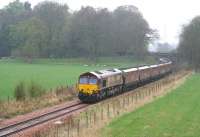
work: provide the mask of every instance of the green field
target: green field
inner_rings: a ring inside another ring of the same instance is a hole
[[[95,63],[92,61],[85,59],[80,59],[82,58],[76,59],[41,59],[33,60],[32,64],[25,63],[23,60],[17,59],[19,60],[7,59],[0,59],[0,100],[3,100],[9,98],[7,97],[13,98],[13,94],[15,86],[21,81],[28,83],[32,81],[36,82],[41,85],[45,88],[47,89],[52,88],[54,88],[61,85],[73,85],[75,84],[80,73],[91,70],[96,70],[108,68],[133,66],[137,64],[142,64],[142,62],[135,61],[134,58],[130,57],[125,57],[121,58],[117,57],[110,58],[112,57],[108,57],[106,58],[99,58],[97,62]],[[146,62],[150,62],[152,61],[148,61]]]
[[[185,84],[176,89],[165,97],[155,101],[131,113],[126,114],[110,123],[108,126],[103,129],[103,136],[108,137],[199,137],[200,135],[200,74],[194,74],[187,80]]]

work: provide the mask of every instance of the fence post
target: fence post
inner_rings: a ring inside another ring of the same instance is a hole
[[[89,128],[89,123],[88,112],[87,111],[85,112],[86,118],[86,127]]]
[[[103,107],[101,107],[101,120],[103,120],[104,119],[103,114],[104,110],[103,112]]]
[[[138,93],[135,94],[136,99],[136,103],[138,103]]]
[[[127,95],[128,97],[127,96],[128,99],[128,104],[127,104],[129,107],[129,94]]]
[[[80,132],[80,119],[78,119],[77,122],[77,136],[81,135],[79,134]]]
[[[143,89],[142,93],[141,91],[142,96],[142,100],[144,100],[144,95],[145,89]]]
[[[94,126],[96,123],[96,119],[97,121],[96,116],[96,111],[92,114],[94,114]]]
[[[123,95],[123,109],[125,106],[125,99]]]
[[[115,118],[115,103],[116,101],[114,99],[113,104],[113,115]]]
[[[109,119],[110,115],[109,112],[110,114],[109,104],[108,102],[107,109],[107,116]]]
[[[90,113],[89,117],[90,121],[89,125],[91,126],[92,124],[92,111],[90,111],[89,115]]]
[[[58,137],[59,132],[58,131],[58,126],[56,124],[56,137]]]
[[[139,100],[141,100],[141,92],[137,93],[139,94]]]
[[[67,132],[68,134],[67,133],[68,137],[70,137],[70,119],[68,119],[68,121]]]
[[[134,94],[131,94],[132,100],[132,104],[134,101]]]

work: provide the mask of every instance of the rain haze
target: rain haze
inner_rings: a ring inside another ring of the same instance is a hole
[[[176,137],[200,137],[200,109],[197,108],[200,104],[200,53],[200,1],[193,0],[72,0],[0,0],[0,136],[13,136],[62,137],[79,137],[108,137],[140,137],[144,136],[157,137],[167,136]]]
[[[139,8],[145,18],[149,23],[151,27],[151,28],[156,29],[159,31],[160,37],[160,41],[163,42],[167,42],[174,45],[177,45],[180,32],[183,25],[188,23],[192,18],[200,13],[200,9],[198,5],[199,5],[200,2],[196,0],[185,1],[179,0],[170,0],[166,1],[154,0],[117,0],[119,1],[113,0],[76,0],[55,0],[55,1],[60,3],[64,3],[68,5],[72,11],[77,10],[78,10],[83,6],[89,6],[87,5],[97,8],[108,8],[109,10],[113,10],[117,7],[123,5],[133,5]],[[1,8],[6,5],[10,2],[14,1],[13,0],[10,0],[6,1],[1,1],[0,4]],[[42,1],[43,0],[28,0],[32,5],[33,6]],[[21,0],[23,2],[27,0]]]

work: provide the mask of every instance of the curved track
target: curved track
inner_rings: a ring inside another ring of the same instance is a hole
[[[71,113],[84,108],[88,106],[88,104],[78,103],[74,104],[73,105],[58,109],[55,110],[35,117],[21,122],[4,127],[0,129],[0,137],[9,136],[24,130],[30,128],[44,123],[48,121],[53,120],[55,119]]]

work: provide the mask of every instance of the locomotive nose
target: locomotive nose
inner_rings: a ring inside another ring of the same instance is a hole
[[[88,94],[92,94],[93,92],[98,90],[98,85],[94,84],[79,84],[79,91],[81,91],[83,93]]]

